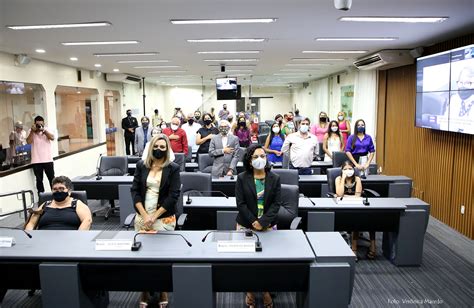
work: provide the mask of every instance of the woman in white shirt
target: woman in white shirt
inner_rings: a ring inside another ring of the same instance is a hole
[[[338,151],[344,151],[344,143],[342,135],[340,131],[339,126],[337,121],[330,121],[328,132],[324,136],[323,145],[323,149],[326,154],[325,155],[324,161],[328,162],[332,162],[332,153]]]

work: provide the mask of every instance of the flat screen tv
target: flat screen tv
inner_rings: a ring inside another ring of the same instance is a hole
[[[233,100],[237,99],[238,90],[237,83],[237,78],[216,78],[216,84],[217,100]]]
[[[6,93],[11,94],[24,94],[25,92],[25,87],[24,83],[5,82],[6,89]]]
[[[474,44],[444,52],[423,57],[417,58],[416,110],[415,126],[419,127],[469,134],[474,134]]]

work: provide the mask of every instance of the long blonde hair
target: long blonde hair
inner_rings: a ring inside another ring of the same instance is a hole
[[[170,150],[171,148],[169,140],[167,136],[163,134],[159,134],[155,136],[150,140],[150,144],[148,149],[147,156],[144,162],[144,163],[147,168],[151,168],[153,163],[156,159],[153,155],[153,149],[154,145],[159,141],[157,140],[165,140],[167,147],[165,158],[162,167],[166,167],[167,166],[171,163],[170,154]]]

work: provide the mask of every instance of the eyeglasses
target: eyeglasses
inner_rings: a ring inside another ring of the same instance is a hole
[[[474,82],[470,81],[458,81],[457,83],[458,87],[470,88],[474,86]]]
[[[156,149],[166,150],[167,149],[166,145],[154,145],[153,148],[153,149],[157,150]]]
[[[263,154],[259,155],[252,155],[251,158],[254,159],[260,158],[265,159],[266,158],[266,154]]]

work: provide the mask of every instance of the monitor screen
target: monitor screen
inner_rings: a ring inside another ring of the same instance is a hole
[[[474,108],[472,108],[474,103],[474,45],[470,45],[464,47],[420,58],[417,59],[416,110],[416,117],[415,122],[416,126],[440,130],[471,134],[474,134]]]
[[[6,93],[11,94],[24,94],[25,92],[25,87],[24,83],[19,83],[5,82],[6,89]]]
[[[237,78],[216,78],[216,84],[217,100],[233,100],[237,99],[238,91]]]

